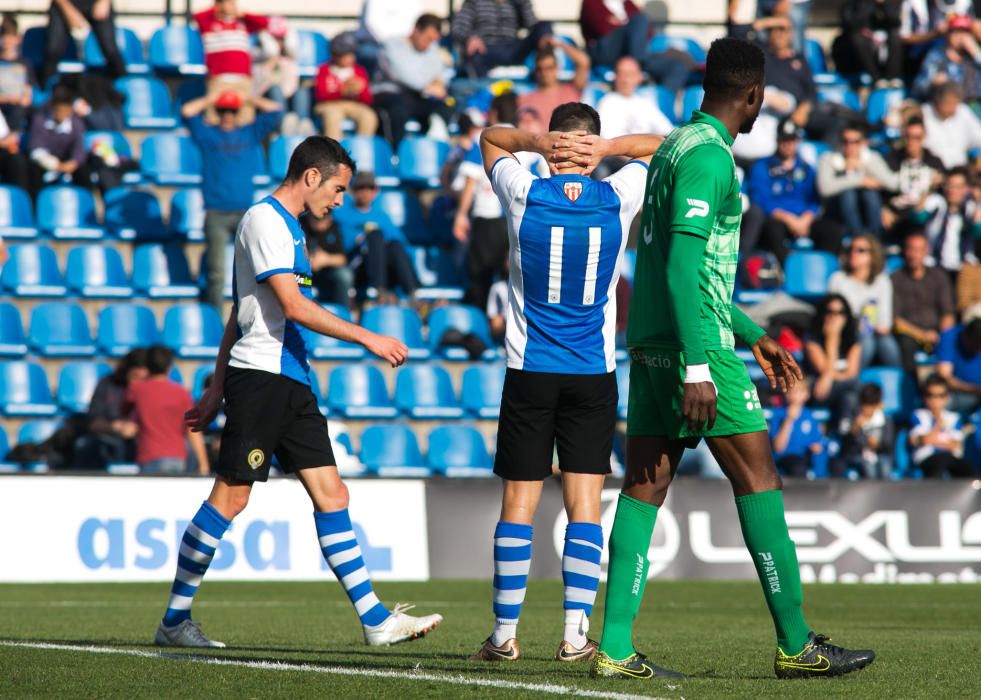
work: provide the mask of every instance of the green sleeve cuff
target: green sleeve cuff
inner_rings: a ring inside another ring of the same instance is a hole
[[[756,324],[740,309],[735,304],[731,304],[731,319],[732,329],[735,337],[747,345],[752,347],[766,332]]]
[[[671,243],[666,272],[673,326],[683,353],[686,365],[701,364],[708,362],[702,335],[700,311],[702,305],[702,294],[698,281],[698,271],[701,267],[707,242],[704,238],[684,232],[676,232],[672,229]]]

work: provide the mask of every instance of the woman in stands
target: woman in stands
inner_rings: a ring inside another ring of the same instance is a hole
[[[832,426],[836,426],[842,417],[853,414],[857,405],[858,387],[858,376],[861,366],[861,346],[858,340],[857,323],[852,314],[848,301],[841,294],[830,294],[819,302],[817,312],[805,343],[805,357],[809,374],[816,377],[812,391],[812,401],[814,405],[828,407],[831,411]]]

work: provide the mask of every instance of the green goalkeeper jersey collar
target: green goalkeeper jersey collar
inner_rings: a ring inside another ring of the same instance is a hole
[[[731,147],[734,141],[734,137],[732,137],[725,125],[717,118],[705,112],[699,110],[695,110],[690,121],[693,123],[702,123],[712,126],[721,136],[727,145]]]

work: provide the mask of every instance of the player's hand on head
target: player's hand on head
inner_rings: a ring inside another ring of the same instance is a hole
[[[184,417],[185,425],[193,432],[201,432],[211,425],[220,410],[222,402],[222,396],[220,390],[213,385],[205,390],[196,405],[186,412]]]
[[[364,343],[364,347],[371,353],[388,362],[394,367],[399,367],[408,359],[408,349],[406,345],[400,341],[392,337],[375,334],[371,334]]]
[[[755,358],[770,383],[771,389],[780,391],[784,393],[799,381],[803,381],[803,374],[794,357],[769,336],[764,334],[754,345],[752,349]]]
[[[682,417],[686,422],[689,432],[701,432],[709,430],[714,426],[717,414],[717,389],[712,381],[688,383],[683,384],[682,409]]]

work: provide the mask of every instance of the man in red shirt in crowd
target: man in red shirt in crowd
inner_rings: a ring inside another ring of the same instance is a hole
[[[198,473],[204,475],[209,474],[209,465],[202,433],[191,432],[184,424],[184,413],[194,406],[190,393],[179,384],[169,379],[169,373],[173,360],[173,352],[162,344],[149,348],[147,355],[147,366],[150,376],[145,380],[132,382],[127,390],[123,410],[131,422],[128,432],[136,434],[136,460],[143,474],[161,473],[180,474],[187,472],[187,447],[185,439],[189,440],[197,461]]]
[[[342,138],[342,123],[348,117],[355,122],[357,135],[375,135],[378,125],[378,118],[372,107],[373,98],[370,88],[369,77],[365,68],[355,63],[355,53],[358,41],[352,32],[341,32],[330,43],[331,60],[320,67],[315,82],[315,110],[321,117],[325,136],[338,140]]]

